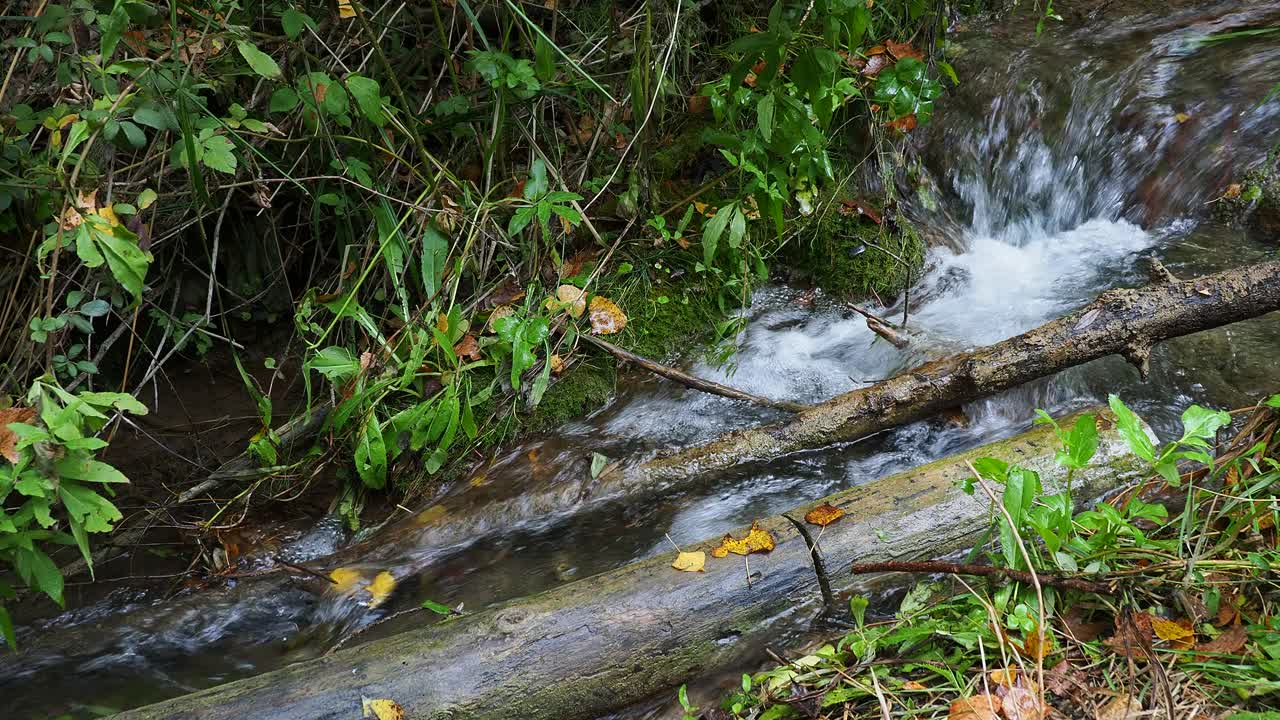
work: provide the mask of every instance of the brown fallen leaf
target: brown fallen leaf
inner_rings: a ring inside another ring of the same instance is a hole
[[[741,539],[734,539],[731,534],[726,534],[721,541],[721,545],[711,551],[712,556],[718,558],[724,558],[730,553],[741,555],[746,555],[759,552],[771,552],[775,546],[774,539],[769,532],[758,527],[758,522],[753,524],[747,535]]]
[[[554,374],[559,375],[564,372],[565,366],[564,360],[557,354],[552,354],[549,358],[551,369]]]
[[[1035,689],[1020,685],[1007,689],[1002,699],[1002,710],[1006,720],[1042,720],[1048,715],[1049,709]]]
[[[376,720],[403,720],[406,716],[405,710],[395,701],[388,699],[371,699],[362,697],[362,718],[376,718]]]
[[[1076,698],[1079,691],[1089,692],[1086,673],[1082,670],[1063,659],[1045,673],[1045,684],[1047,690],[1058,696]]]
[[[1152,627],[1156,637],[1169,643],[1170,648],[1181,650],[1189,649],[1195,645],[1195,631],[1193,623],[1188,619],[1170,620],[1153,616]]]
[[[917,118],[915,114],[909,114],[886,123],[886,127],[900,131],[905,133],[915,129],[917,126]]]
[[[894,63],[886,54],[881,53],[870,56],[861,70],[862,75],[868,77],[875,77],[884,69]]]
[[[621,332],[627,325],[627,317],[617,305],[607,298],[600,296],[592,297],[589,307],[590,311],[589,318],[593,333],[605,335]]]
[[[1140,699],[1125,693],[1120,693],[1097,711],[1096,720],[1135,720],[1141,716],[1143,708]]]
[[[1235,655],[1240,653],[1249,641],[1243,625],[1233,625],[1213,640],[1197,645],[1196,649],[1198,653],[1197,660],[1207,660],[1210,654],[1216,654]]]
[[[912,58],[923,61],[924,56],[922,51],[914,47],[909,43],[900,43],[889,40],[885,40],[884,46],[890,55],[899,60],[906,58]]]
[[[11,407],[4,409],[0,409],[0,455],[11,463],[16,464],[20,460],[16,449],[17,437],[15,433],[7,427],[11,423],[29,423],[35,416],[35,410],[30,408]]]
[[[948,720],[999,720],[1003,702],[999,696],[987,693],[955,701],[949,706]]]
[[[693,552],[679,552],[677,557],[671,566],[677,570],[687,572],[705,572],[706,553],[702,551],[695,551]]]
[[[564,261],[560,269],[560,278],[571,278],[580,274],[585,266],[596,258],[598,254],[596,250],[589,248],[576,253]]]
[[[824,503],[807,512],[804,517],[805,521],[812,524],[824,527],[838,520],[845,515],[845,511],[841,508],[833,506],[828,503]]]
[[[495,332],[494,326],[497,321],[503,318],[513,315],[515,311],[511,305],[504,304],[495,307],[491,313],[486,327],[486,331],[491,333]]]
[[[704,114],[710,110],[710,97],[700,94],[698,95],[692,95],[688,97],[688,111],[693,114]]]
[[[881,212],[865,201],[861,199],[845,199],[841,201],[841,205],[838,209],[841,215],[850,216],[858,215],[866,217],[879,226],[884,221]]]
[[[1233,199],[1238,197],[1242,194],[1243,188],[1242,184],[1238,183],[1234,183],[1229,185],[1223,193],[1222,197],[1228,199]]]
[[[1135,660],[1147,660],[1153,655],[1152,638],[1153,634],[1151,616],[1147,613],[1127,611],[1116,619],[1115,636],[1104,640],[1104,644],[1117,654]]]
[[[1086,621],[1082,610],[1076,606],[1072,606],[1061,619],[1067,631],[1068,636],[1079,642],[1089,642],[1098,638],[1107,627],[1108,623],[1099,621]]]
[[[482,357],[476,338],[468,332],[453,348],[455,355],[468,358],[474,361],[479,361]]]

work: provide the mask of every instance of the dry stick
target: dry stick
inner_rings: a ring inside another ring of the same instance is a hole
[[[818,581],[821,594],[823,598],[825,610],[830,613],[835,611],[837,607],[827,571],[816,541],[804,524],[788,515],[783,513],[782,517],[789,521],[797,530],[807,545]]]
[[[884,562],[860,563],[854,564],[850,569],[851,574],[863,574],[881,572],[896,572],[965,575],[970,575],[1012,580],[1033,585],[1032,573],[987,565],[968,564],[939,561],[882,561]],[[1037,575],[1042,585],[1105,595],[1115,595],[1116,591],[1110,584],[1092,581],[1081,578],[1048,574]]]
[[[845,305],[850,309],[864,317],[868,328],[900,350],[906,349],[910,344],[910,340],[905,336],[897,331],[890,322],[851,303]]]
[[[579,335],[584,339],[615,356],[618,360],[632,363],[654,374],[681,384],[692,389],[732,399],[743,400],[759,405],[794,412],[806,411],[810,406],[783,400],[774,400],[756,395],[712,381],[695,377],[676,369],[645,358],[602,339],[589,335]]]

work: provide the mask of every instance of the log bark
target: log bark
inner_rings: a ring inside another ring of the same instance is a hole
[[[702,481],[709,474],[781,457],[790,453],[856,440],[1026,383],[1110,354],[1122,354],[1144,372],[1151,348],[1158,342],[1280,310],[1280,262],[1272,262],[1183,281],[1159,281],[1140,289],[1110,289],[1079,310],[1008,340],[931,362],[871,386],[846,393],[774,424],[730,432],[704,445],[676,451],[605,474],[582,485],[563,482],[517,486],[512,495],[491,497],[479,508],[463,493],[380,534],[374,541],[342,552],[336,562],[354,558],[391,567],[424,567],[513,522],[536,517],[548,525],[597,504],[622,498],[638,500]]]
[[[1161,341],[1280,311],[1280,262],[1270,262],[1176,282],[1169,273],[1152,272],[1157,282],[1139,289],[1111,289],[1079,310],[1008,340],[928,363],[877,384],[846,393],[780,423],[731,432],[707,444],[660,457],[634,469],[633,475],[661,484],[808,449],[853,440],[929,416],[962,403],[988,396],[1105,356],[1120,354],[1146,378],[1152,347]]]
[[[705,574],[674,571],[672,552],[532,596],[264,674],[117,715],[120,720],[188,719],[318,720],[356,717],[363,697],[395,699],[411,718],[566,720],[593,718],[674,690],[680,683],[748,663],[768,641],[777,640],[781,623],[803,623],[822,605],[807,543],[783,516],[759,522],[778,542],[772,553],[750,555],[750,583],[742,557],[708,558]],[[840,493],[787,513],[797,518],[822,501],[844,509],[848,515],[825,528],[819,543],[837,593],[865,586],[848,571],[852,562],[906,560],[943,555],[969,546],[989,526],[991,509],[987,499],[964,494],[956,482],[969,475],[966,464],[981,456],[993,456],[1040,470],[1048,492],[1061,488],[1066,476],[1053,460],[1057,442],[1050,428],[1039,426],[1022,435]],[[1093,466],[1072,478],[1077,499],[1093,498],[1140,475],[1139,463],[1126,450],[1108,410],[1098,408],[1100,444]],[[683,549],[710,551],[716,539]]]

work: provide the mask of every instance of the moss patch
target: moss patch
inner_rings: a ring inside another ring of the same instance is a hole
[[[1278,158],[1268,157],[1267,162],[1261,167],[1250,171],[1238,182],[1228,187],[1224,194],[1214,205],[1214,216],[1218,220],[1247,228],[1271,238],[1280,235],[1280,173],[1277,169]]]
[[[616,389],[617,371],[616,364],[612,357],[598,357],[593,355],[581,358],[572,366],[547,390],[538,406],[532,410],[520,413],[521,430],[532,432],[548,431],[597,409],[609,401]]]
[[[826,217],[815,220],[812,237],[793,246],[785,259],[790,267],[812,284],[837,297],[852,301],[875,297],[889,301],[920,276],[925,254],[924,243],[910,222],[901,216],[880,226],[860,216],[845,216],[832,211]]]

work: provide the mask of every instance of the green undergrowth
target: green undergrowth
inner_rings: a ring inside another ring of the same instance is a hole
[[[1237,418],[1235,439],[1215,444],[1232,422],[1230,414],[1191,405],[1183,415],[1184,436],[1164,446],[1155,445],[1136,416],[1112,396],[1118,429],[1132,452],[1150,466],[1149,481],[1078,513],[1070,488],[1071,474],[1088,465],[1099,443],[1095,418],[1084,415],[1071,427],[1055,427],[1062,444],[1057,460],[1068,470],[1066,490],[1050,494],[1035,472],[989,458],[973,463],[978,475],[963,481],[965,490],[994,508],[988,538],[964,562],[1023,574],[989,579],[954,564],[950,573],[916,584],[893,606],[871,604],[861,595],[849,599],[848,632],[804,654],[742,678],[741,687],[713,708],[692,708],[682,688],[680,699],[688,718],[749,720],[875,718],[1021,719],[1048,716],[1114,718],[1163,717],[1269,717],[1280,696],[1280,557],[1276,524],[1280,521],[1280,395]],[[827,567],[840,566],[848,559],[827,557]]]
[[[807,241],[802,235],[788,255],[788,263],[813,284],[836,297],[851,301],[877,298],[889,303],[906,287],[920,277],[926,249],[921,237],[910,222],[901,216],[884,220],[879,224],[864,216],[833,211],[815,221],[812,233]]]

